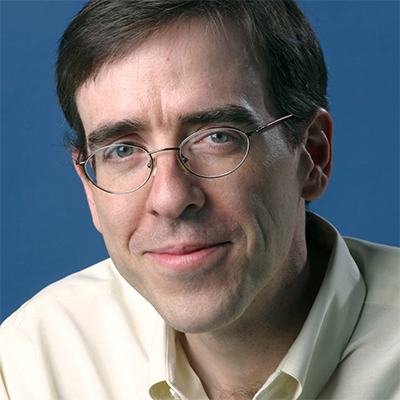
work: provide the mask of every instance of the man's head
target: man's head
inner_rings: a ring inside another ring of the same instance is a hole
[[[89,2],[77,16],[65,33],[60,43],[57,67],[57,88],[60,103],[68,122],[77,135],[73,134],[68,138],[72,147],[78,150],[84,158],[87,154],[86,139],[81,120],[76,107],[75,97],[77,89],[89,79],[94,77],[104,65],[116,62],[137,48],[152,36],[173,24],[181,24],[194,18],[204,18],[209,25],[209,29],[217,29],[221,22],[229,20],[243,32],[246,37],[251,56],[266,66],[268,77],[264,89],[273,101],[277,115],[293,114],[294,118],[284,122],[287,141],[295,148],[302,140],[301,129],[308,118],[320,107],[328,109],[326,94],[327,73],[321,48],[309,23],[295,1],[261,0],[114,0],[95,0]]]
[[[103,145],[118,144],[112,151],[103,151],[99,159],[112,166],[129,165],[127,174],[137,174],[135,153],[130,146],[136,146],[154,153],[155,167],[148,182],[138,190],[127,194],[107,193],[92,185],[85,176],[80,165],[75,166],[84,185],[95,226],[103,235],[110,255],[122,276],[150,302],[170,325],[183,332],[203,332],[222,328],[237,322],[253,321],[276,300],[277,293],[296,286],[307,259],[304,228],[304,200],[312,200],[320,196],[326,188],[331,169],[330,144],[332,125],[329,115],[315,99],[308,112],[296,111],[293,120],[297,121],[300,139],[289,141],[282,126],[277,124],[267,131],[252,135],[250,152],[245,162],[234,173],[215,179],[202,178],[189,173],[176,156],[176,149],[187,137],[203,129],[228,127],[247,132],[295,110],[296,106],[280,106],[275,97],[283,95],[273,92],[275,69],[279,68],[280,55],[256,52],[261,45],[222,7],[219,12],[199,13],[179,18],[163,19],[163,24],[132,44],[128,39],[116,53],[116,42],[112,45],[104,38],[103,50],[113,54],[94,65],[93,59],[85,72],[77,67],[69,72],[75,83],[59,78],[59,93],[68,89],[79,119],[83,145],[91,153]],[[198,143],[208,154],[230,145],[231,138],[216,135]],[[116,18],[114,29],[118,31],[122,22],[108,7],[124,2],[90,2],[87,9],[100,7],[110,19]],[[89,44],[73,53],[73,41],[65,39],[61,45],[75,61],[90,52]],[[150,7],[153,2],[128,2],[125,9],[129,20],[131,9]],[[200,1],[183,3],[195,10]],[[279,57],[276,66],[272,69],[270,58]],[[284,86],[294,79],[284,74]],[[59,62],[59,76],[63,75],[63,62]],[[285,50],[281,42],[278,50],[283,57]],[[293,8],[293,4],[282,3],[281,8]],[[274,1],[266,5],[277,12]],[[86,37],[88,33],[77,28],[79,35]],[[298,98],[303,95],[298,82]],[[297,32],[291,39],[299,41]],[[310,89],[304,82],[304,93]],[[205,8],[214,2],[205,1]],[[168,12],[177,12],[171,5]],[[91,21],[97,27],[97,17]],[[113,33],[109,23],[108,34]],[[169,3],[163,0],[159,6]]]

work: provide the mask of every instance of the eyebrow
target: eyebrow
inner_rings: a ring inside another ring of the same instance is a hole
[[[230,105],[222,107],[206,110],[185,116],[180,117],[181,125],[192,125],[208,123],[223,123],[246,126],[257,126],[261,123],[251,111],[244,107],[236,105]]]
[[[121,121],[115,122],[107,122],[88,134],[88,143],[90,149],[94,149],[102,146],[114,139],[130,133],[135,132],[143,131],[146,127],[144,123],[138,120],[134,119],[126,119]]]
[[[227,106],[205,110],[186,115],[182,115],[177,118],[182,126],[188,126],[202,124],[225,123],[231,125],[235,125],[257,127],[260,123],[259,119],[251,111],[244,107],[236,105],[229,105]],[[130,133],[136,133],[145,130],[147,126],[143,121],[133,118],[115,122],[107,122],[88,134],[88,141],[89,147],[92,151],[109,143],[114,139]]]

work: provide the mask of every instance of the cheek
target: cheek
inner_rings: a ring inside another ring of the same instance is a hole
[[[241,251],[243,255],[260,254],[264,250],[267,241],[266,228],[271,225],[270,207],[268,194],[270,183],[265,171],[261,171],[260,164],[254,164],[246,160],[245,164],[232,174],[211,182],[215,185],[215,189],[209,192],[210,201],[214,206],[214,211],[228,219],[232,220],[241,228],[244,233],[245,240],[241,242]]]
[[[275,147],[253,146],[252,153],[245,163],[235,174],[236,182],[230,186],[239,188],[236,192],[238,196],[236,209],[241,213],[245,223],[252,225],[253,234],[260,233],[264,244],[268,246],[273,237],[279,237],[279,233],[285,238],[287,227],[292,226],[298,212],[301,198],[301,187],[298,177],[298,156],[287,148],[285,143]]]
[[[130,238],[138,227],[143,217],[143,203],[135,193],[122,195],[109,194],[104,192],[95,194],[94,199],[96,206],[98,218],[106,245],[110,252],[112,252],[112,247],[118,244],[118,246],[127,247]]]

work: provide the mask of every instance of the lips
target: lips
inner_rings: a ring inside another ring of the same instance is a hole
[[[175,270],[189,270],[193,268],[197,268],[203,266],[208,265],[224,253],[228,243],[217,243],[219,244],[205,245],[196,245],[172,246],[158,250],[145,252],[156,264],[162,267]]]

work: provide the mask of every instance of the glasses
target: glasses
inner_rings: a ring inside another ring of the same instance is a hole
[[[196,176],[204,178],[217,178],[225,176],[237,170],[245,162],[250,150],[250,136],[261,132],[278,123],[293,116],[286,115],[247,133],[233,127],[217,127],[207,128],[196,132],[184,139],[178,148],[166,148],[150,151],[138,145],[123,143],[116,143],[102,147],[93,152],[86,160],[76,162],[82,166],[87,177],[95,186],[106,192],[116,194],[124,194],[133,192],[144,186],[151,176],[155,163],[153,155],[163,151],[178,151],[179,160],[185,169]]]

